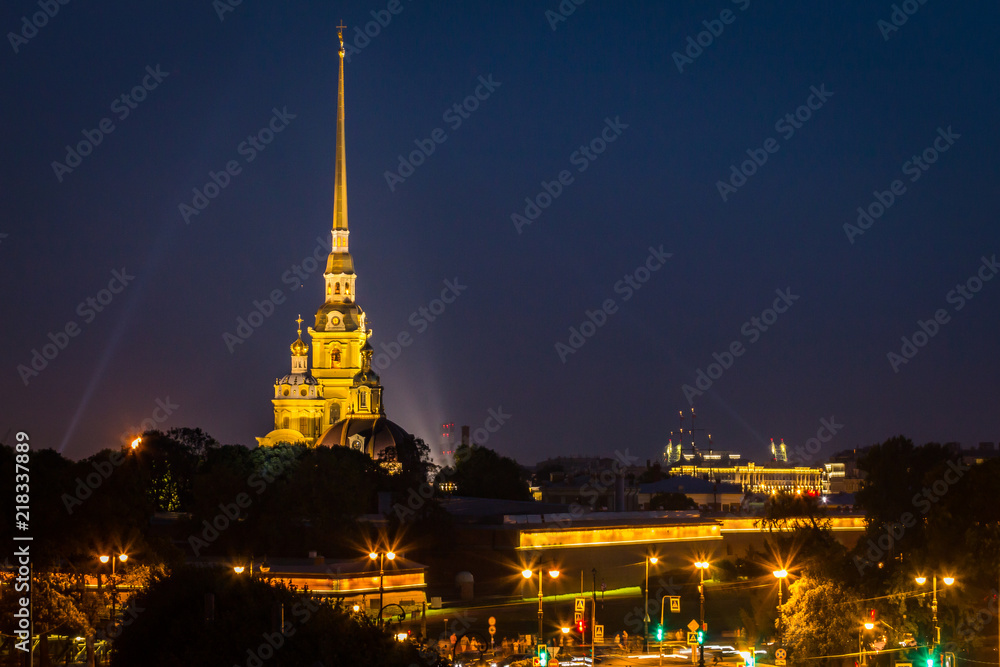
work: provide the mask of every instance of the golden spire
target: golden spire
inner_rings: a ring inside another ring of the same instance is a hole
[[[338,28],[338,36],[340,43],[340,59],[338,97],[335,180],[335,190],[333,230],[348,230],[347,207],[345,132],[344,120],[345,116],[344,85],[344,65],[345,51],[343,37],[343,31],[345,27],[342,21]]]
[[[308,352],[308,347],[301,339],[301,324],[303,321],[300,314],[297,319],[298,327],[298,338],[290,347],[291,351],[294,356],[306,356]]]

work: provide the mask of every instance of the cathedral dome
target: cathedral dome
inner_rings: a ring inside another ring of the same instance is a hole
[[[287,374],[277,381],[276,384],[285,384],[293,386],[306,385],[319,385],[318,380],[308,372],[304,373],[293,373]]]
[[[306,356],[308,352],[308,345],[303,342],[300,337],[294,342],[290,346],[291,353],[295,356]]]
[[[411,437],[402,427],[383,417],[371,418],[347,417],[330,426],[316,441],[316,445],[329,447],[344,446],[363,452],[376,459],[380,453],[390,447],[395,447]]]

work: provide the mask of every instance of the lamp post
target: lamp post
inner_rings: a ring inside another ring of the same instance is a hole
[[[783,646],[783,625],[781,621],[781,616],[780,607],[782,604],[782,581],[786,579],[788,575],[787,570],[783,569],[773,571],[773,575],[778,579],[778,624],[779,646]]]
[[[700,561],[695,563],[695,567],[698,569],[700,576],[699,590],[700,602],[700,619],[701,629],[704,633],[705,628],[704,609],[704,574],[710,565],[708,561]],[[699,645],[699,667],[704,667],[704,646],[702,642]]]
[[[395,559],[396,555],[394,552],[390,551],[385,552],[379,551],[377,552],[371,552],[369,555],[370,559],[379,561],[379,607],[381,611],[383,606],[384,590],[384,563],[385,559],[392,561]]]
[[[543,568],[538,568],[538,598],[539,602],[538,607],[538,642],[535,643],[541,643],[543,634]],[[530,569],[526,569],[522,571],[522,576],[526,579],[532,579],[534,572]],[[554,579],[558,577],[560,573],[558,569],[548,570],[549,576]]]
[[[936,595],[937,587],[937,578],[936,574],[932,576],[932,619],[934,630],[931,642],[931,654],[933,654],[937,644],[940,644],[940,627],[938,626],[937,611],[937,599]],[[948,576],[942,578],[943,583],[948,586],[952,585],[955,581],[953,577]],[[922,576],[918,576],[914,578],[918,585],[923,585],[926,581],[926,577]]]
[[[648,651],[648,626],[650,619],[648,612],[649,564],[655,564],[658,562],[658,558],[654,556],[650,556],[645,559],[645,576],[644,599],[644,653]]]
[[[111,621],[112,628],[114,628],[116,621],[116,609],[117,589],[115,581],[115,572],[116,560],[125,563],[128,559],[128,555],[124,553],[119,553],[117,558],[107,555],[100,555],[99,559],[102,564],[107,564],[110,560],[112,568],[111,577],[112,598]],[[112,643],[112,652],[113,650],[113,641]]]

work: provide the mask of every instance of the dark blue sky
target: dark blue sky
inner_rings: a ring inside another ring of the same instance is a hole
[[[997,3],[904,2],[914,13],[885,39],[878,21],[891,21],[893,3],[586,2],[551,29],[558,2],[485,3],[402,1],[397,12],[346,66],[349,214],[360,304],[368,314],[376,349],[408,331],[414,342],[381,371],[389,417],[433,443],[443,420],[481,428],[493,408],[511,416],[486,444],[527,463],[556,454],[614,454],[616,448],[652,458],[665,443],[700,369],[717,377],[693,403],[717,445],[762,458],[770,437],[802,445],[832,416],[842,426],[816,457],[904,433],[916,440],[998,441],[1000,280],[986,281],[970,299],[950,294],[1000,250]],[[242,2],[221,18],[212,2],[68,3],[36,30],[23,27],[40,5],[20,0],[3,6],[0,27],[31,36],[2,46],[2,221],[3,329],[0,432],[28,430],[36,447],[52,446],[75,458],[90,454],[153,415],[166,417],[161,426],[199,425],[222,441],[249,444],[272,428],[272,382],[287,372],[297,313],[310,322],[323,296],[318,270],[293,291],[288,272],[328,239],[332,213],[337,77],[336,23],[344,19],[348,41],[390,3]],[[276,289],[285,300],[231,353],[222,337]],[[178,209],[231,160],[239,171],[188,225]],[[446,138],[413,174],[390,189],[385,175],[439,127]],[[564,363],[556,347],[609,298],[613,313]],[[18,369],[70,323],[75,335],[26,386]],[[70,173],[52,166],[105,120],[114,127]],[[563,191],[529,226],[511,221],[565,169]],[[904,365],[888,360],[937,310],[943,322]],[[897,179],[892,205],[859,236],[844,232]],[[419,314],[455,279],[468,288],[423,330]],[[660,246],[672,256],[636,291],[621,284]],[[476,92],[481,78],[498,83],[458,127],[447,110]],[[271,122],[276,109],[286,125],[261,151],[239,145]],[[99,313],[85,306],[123,269],[131,278]],[[718,184],[750,157],[764,162],[722,198]],[[676,56],[709,27],[722,32],[678,70]],[[755,323],[786,289],[798,298],[763,331]],[[709,364],[735,343],[742,352],[722,374]],[[141,102],[120,100],[145,81]],[[934,164],[905,164],[928,149]],[[587,144],[602,154],[573,154]]]

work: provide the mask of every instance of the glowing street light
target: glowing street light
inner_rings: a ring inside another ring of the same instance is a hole
[[[131,448],[133,451],[137,449],[141,443],[141,436],[137,436],[130,444]]]
[[[704,631],[705,626],[704,615],[704,574],[710,566],[709,561],[697,561],[694,566],[699,570],[700,580],[699,586],[700,606],[700,630]],[[699,645],[699,667],[704,667],[704,651],[703,644]]]
[[[936,594],[937,588],[937,575],[932,575],[932,612],[934,631],[934,637],[931,643],[931,653],[933,654],[935,646],[940,643],[940,630],[937,619],[937,598]],[[947,576],[942,578],[944,584],[950,586],[955,583],[955,577]],[[918,576],[914,578],[917,584],[922,586],[928,580],[923,576]]]
[[[779,646],[783,645],[783,627],[781,623],[780,607],[782,604],[782,581],[786,580],[788,576],[788,573],[786,569],[780,569],[772,572],[772,573],[778,580],[778,606],[779,610],[778,614]]]
[[[379,561],[379,567],[380,571],[379,578],[379,597],[380,619],[381,617],[381,609],[383,608],[384,588],[384,560],[387,559],[392,562],[395,559],[396,555],[393,551],[381,552],[376,552],[374,551],[369,554],[370,559]]]
[[[648,626],[650,619],[648,612],[649,565],[658,563],[658,558],[654,556],[650,556],[645,559],[645,586],[644,591],[645,597],[644,612],[644,652],[648,652]]]
[[[244,566],[240,565],[236,566],[234,566],[233,569],[236,574],[242,574],[245,570]]]
[[[543,631],[543,571],[540,567],[538,570],[538,598],[539,602],[538,611],[538,643],[542,643]],[[535,573],[530,569],[524,569],[521,574],[526,579],[531,579]],[[559,569],[551,569],[547,572],[551,578],[556,579],[560,574]]]

